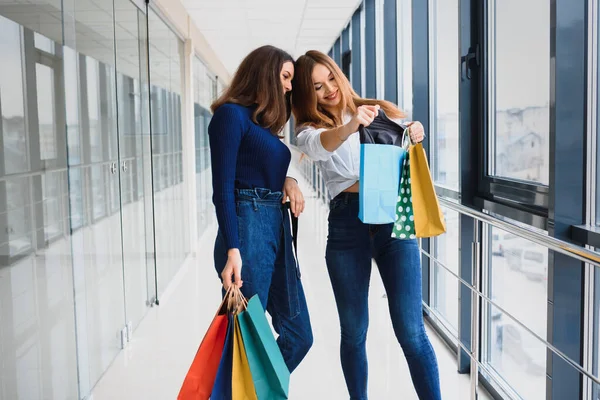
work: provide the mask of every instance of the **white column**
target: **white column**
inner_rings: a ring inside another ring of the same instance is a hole
[[[192,254],[194,255],[198,241],[197,210],[196,194],[195,151],[194,113],[193,72],[194,49],[191,38],[185,41],[184,55],[183,78],[183,92],[182,121],[183,139],[182,137],[183,150],[183,172],[184,188],[185,216],[186,226],[190,240]]]

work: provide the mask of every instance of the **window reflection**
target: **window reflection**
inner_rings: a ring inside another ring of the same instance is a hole
[[[2,34],[0,41],[0,69],[2,73],[0,77],[0,114],[2,118],[2,127],[4,170],[6,174],[25,172],[29,169],[29,159],[24,106],[24,87],[23,83],[24,71],[24,61],[22,57],[22,30],[19,25],[0,16],[0,30]]]
[[[45,160],[55,159],[57,155],[56,130],[55,89],[54,72],[53,68],[47,66],[42,64],[36,64],[36,75],[38,115],[40,150],[40,159]]]
[[[183,42],[169,28],[156,13],[150,11],[148,17],[149,27],[149,43],[152,129],[153,129],[152,143],[154,176],[154,191],[159,193],[155,196],[156,240],[158,287],[160,293],[165,290],[166,285],[177,271],[189,249],[189,240],[185,227],[188,223],[185,219],[182,180],[182,156],[181,95],[182,94],[181,69],[183,65]]]
[[[41,176],[42,180],[43,198],[44,226],[43,228],[45,241],[50,241],[62,237],[65,232],[65,205],[66,205],[64,193],[66,193],[67,189],[64,184],[66,181],[66,172],[62,171],[47,172]]]
[[[81,149],[82,143],[81,144],[80,120],[79,113],[80,109],[79,102],[80,96],[78,76],[78,55],[72,50],[65,47],[63,56],[64,58],[64,67],[65,77],[70,77],[65,79],[65,92],[67,132],[68,156],[68,161],[69,165],[77,165],[83,162]]]
[[[548,250],[544,247],[528,241],[515,235],[496,228],[491,228],[489,234],[489,297],[518,320],[542,338],[546,338],[548,257]],[[485,359],[501,377],[525,399],[544,399],[546,386],[546,346],[515,321],[490,304],[487,304],[487,352]]]
[[[550,91],[550,3],[545,0],[496,0],[491,2],[490,49],[492,71],[490,75],[491,110],[490,149],[492,175],[547,185],[549,181],[549,139],[550,117],[549,111]],[[515,62],[515,60],[527,60],[527,62]]]
[[[438,263],[432,263],[436,267],[433,269],[434,305],[434,309],[444,318],[451,329],[450,336],[457,336],[458,332],[459,288],[459,280]],[[446,223],[447,231],[445,234],[434,239],[435,258],[456,275],[459,275],[459,235],[460,237],[459,213],[442,207]]]
[[[32,232],[33,226],[30,193],[30,178],[25,177],[23,178],[7,179],[6,186],[8,223],[6,229],[8,233],[9,243],[9,256],[12,258],[16,256],[25,254],[32,249],[33,243],[33,236]]]
[[[210,121],[211,115],[209,108],[211,103],[214,99],[213,94],[208,90],[214,85],[210,75],[205,65],[198,57],[194,57],[194,111],[195,141],[196,185],[197,227],[199,235],[203,233],[212,221],[213,215],[213,211],[211,199],[212,188],[209,184],[210,174],[208,167],[210,158],[210,154],[208,144],[208,138],[207,125]]]
[[[0,2],[0,14],[5,17],[30,30],[40,33],[56,43],[62,43],[63,30],[62,11],[63,2],[59,0],[37,0],[33,2],[25,1],[6,1]],[[43,48],[50,45],[48,41],[44,41],[43,45],[39,40],[36,40],[36,46],[40,45]]]
[[[413,94],[412,81],[412,54],[413,50],[412,43],[412,20],[411,16],[412,10],[412,0],[397,0],[397,20],[398,42],[398,54],[399,58],[398,67],[398,87],[399,89],[398,102],[399,107],[407,114],[408,121],[412,119]]]
[[[432,173],[435,184],[459,191],[459,147],[458,143],[459,131],[458,111],[459,103],[459,64],[457,59],[459,52],[459,4],[458,0],[432,0],[431,23],[434,28],[432,32],[431,49],[432,70],[430,83],[431,87],[431,141]]]
[[[100,115],[100,101],[99,80],[100,76],[98,67],[99,63],[91,57],[86,57],[85,61],[86,73],[88,117],[90,144],[91,149],[90,154],[92,162],[98,162],[103,160],[103,154],[102,131]]]

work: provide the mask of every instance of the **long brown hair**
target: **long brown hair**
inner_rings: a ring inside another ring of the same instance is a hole
[[[292,109],[297,126],[304,126],[309,125],[319,128],[333,128],[343,125],[343,121],[320,105],[318,104],[317,97],[313,82],[312,75],[314,68],[317,64],[322,64],[330,70],[337,84],[341,98],[337,108],[343,112],[347,111],[354,114],[359,106],[366,105],[379,105],[390,118],[405,118],[405,114],[392,103],[387,101],[361,98],[352,88],[349,81],[339,67],[330,57],[323,53],[312,49],[297,59],[295,66],[295,74],[293,82]]]
[[[275,135],[280,133],[291,115],[290,96],[285,94],[280,76],[283,65],[287,62],[294,62],[293,58],[286,52],[276,47],[267,45],[257,48],[245,57],[238,68],[229,86],[225,91],[211,106],[213,113],[222,105],[226,103],[236,103],[247,107],[256,106],[253,115],[253,122],[269,130]]]

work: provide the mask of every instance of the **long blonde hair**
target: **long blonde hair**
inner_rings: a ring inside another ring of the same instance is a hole
[[[345,75],[333,60],[325,54],[315,50],[311,50],[297,59],[295,66],[295,74],[293,82],[292,101],[292,110],[297,126],[313,126],[319,128],[333,128],[343,125],[343,121],[320,105],[319,106],[312,78],[313,70],[317,64],[322,64],[330,70],[336,82],[341,98],[337,110],[344,112],[356,113],[358,107],[365,105],[379,105],[390,118],[406,118],[405,114],[392,103],[388,101],[361,98],[353,89]]]

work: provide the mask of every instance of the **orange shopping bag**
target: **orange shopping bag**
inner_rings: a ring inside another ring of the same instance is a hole
[[[226,295],[203,340],[191,365],[178,395],[178,400],[208,400],[210,397],[223,351],[229,321],[225,304]]]

